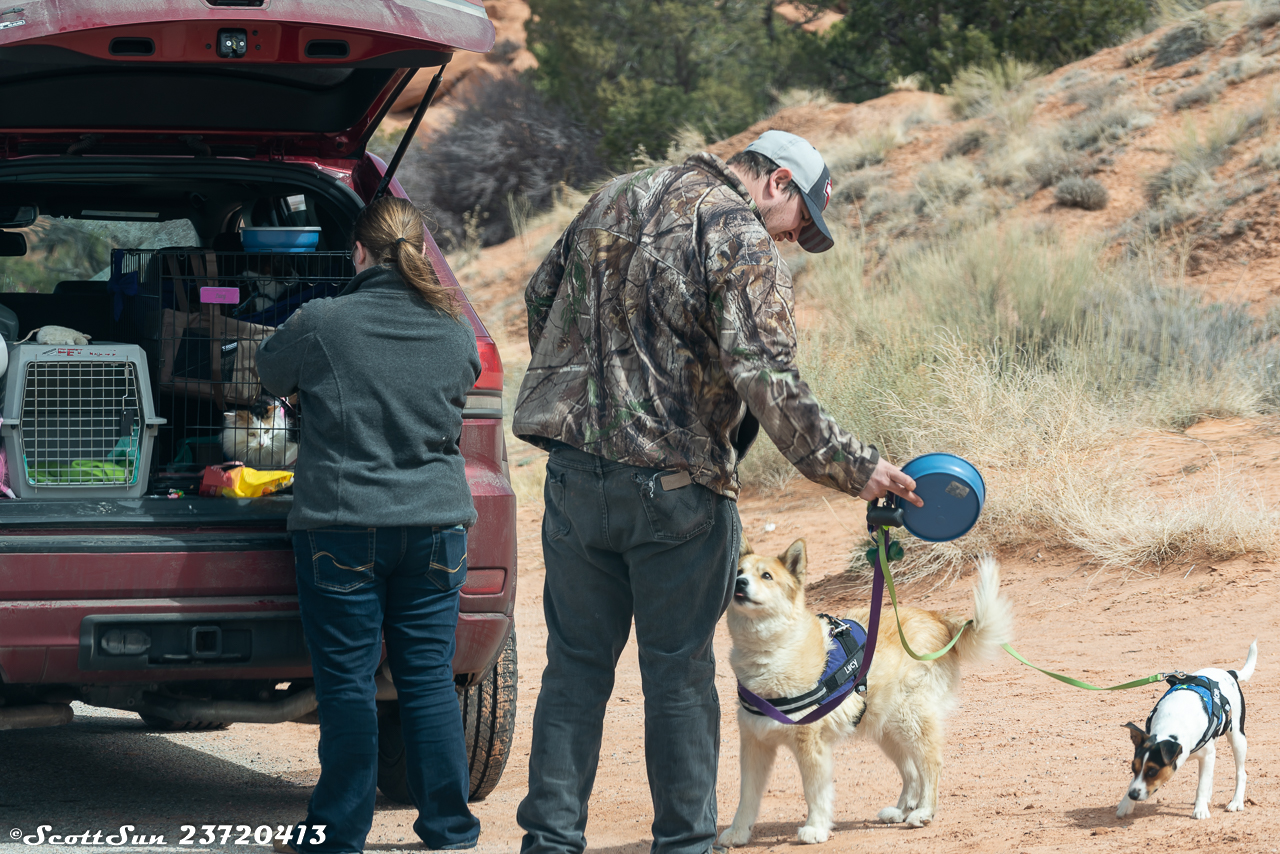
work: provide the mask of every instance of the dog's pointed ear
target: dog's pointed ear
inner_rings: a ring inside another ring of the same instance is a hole
[[[1168,766],[1172,765],[1174,761],[1183,751],[1183,746],[1175,740],[1171,739],[1167,739],[1159,743],[1157,746],[1160,752],[1164,765]]]
[[[748,555],[755,554],[751,546],[745,536],[742,536],[740,540],[739,559]]]
[[[807,569],[807,563],[806,544],[804,539],[800,538],[791,544],[783,555],[779,556],[780,561],[793,576],[799,580],[803,580]]]
[[[1131,722],[1127,722],[1124,726],[1130,730],[1131,738],[1134,744],[1135,748],[1140,748],[1147,736],[1145,730]]]

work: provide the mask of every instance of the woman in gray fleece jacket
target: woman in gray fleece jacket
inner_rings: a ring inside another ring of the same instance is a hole
[[[461,719],[451,672],[460,588],[466,575],[466,530],[476,519],[459,445],[463,405],[481,370],[474,334],[450,288],[442,286],[423,253],[424,225],[421,214],[406,200],[385,197],[366,208],[356,221],[352,254],[357,274],[337,298],[307,302],[258,349],[256,366],[265,389],[278,396],[298,393],[302,413],[293,506],[288,523],[293,535],[301,615],[311,658],[319,709],[321,774],[310,802],[306,825],[325,825],[324,841],[280,846],[280,850],[361,852],[372,822],[376,784],[378,736],[374,680],[384,637],[400,708],[410,791],[420,811],[413,828],[430,849],[469,848],[476,844],[480,825],[467,806],[469,780]]]

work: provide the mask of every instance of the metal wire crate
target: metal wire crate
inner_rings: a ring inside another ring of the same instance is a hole
[[[144,351],[136,345],[91,345],[77,348],[24,343],[13,349],[6,381],[2,430],[12,489],[19,498],[60,496],[95,497],[138,497],[146,491],[155,437],[162,420],[155,415]]]
[[[158,434],[158,477],[185,476],[224,461],[238,460],[256,468],[291,468],[295,460],[299,412],[295,402],[266,397],[256,371],[256,350],[299,306],[312,299],[336,296],[355,273],[347,253],[329,252],[285,253],[212,252],[200,249],[159,250],[118,250],[113,254],[111,292],[121,295],[121,308],[132,312],[132,322],[151,359],[158,406],[168,422]]]

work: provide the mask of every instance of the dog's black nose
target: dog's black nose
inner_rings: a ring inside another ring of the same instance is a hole
[[[743,575],[739,575],[736,579],[735,586],[735,592],[745,592],[749,584],[749,581],[747,577]]]

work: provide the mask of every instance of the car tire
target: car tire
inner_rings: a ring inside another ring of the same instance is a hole
[[[153,729],[165,731],[186,731],[190,732],[219,730],[226,729],[230,724],[222,722],[177,721],[150,714],[139,713],[143,722]]]
[[[510,754],[514,735],[517,701],[517,665],[515,632],[511,633],[493,669],[476,684],[459,691],[459,703],[462,714],[470,780],[469,800],[474,801],[484,800],[499,783]],[[407,784],[405,751],[398,703],[390,703],[379,720],[378,787],[390,801],[407,804],[413,803]]]

